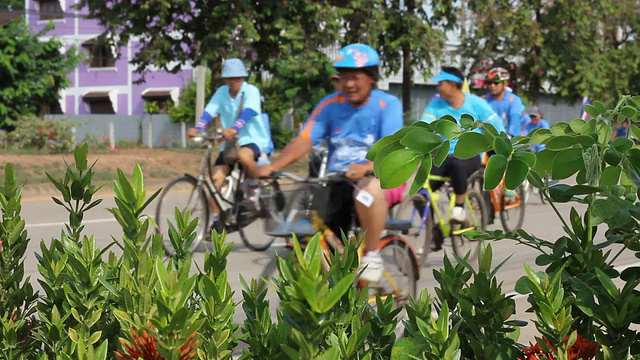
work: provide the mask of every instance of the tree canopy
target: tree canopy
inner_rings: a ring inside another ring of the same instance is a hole
[[[74,47],[61,54],[62,44],[53,38],[47,41],[41,41],[37,39],[52,28],[47,27],[39,33],[31,33],[28,27],[22,19],[18,19],[0,28],[0,91],[0,127],[12,126],[20,117],[32,114],[40,114],[48,110],[48,107],[58,101],[60,90],[66,88],[69,83],[67,76],[78,64],[81,58]]]
[[[637,40],[640,12],[629,10],[640,8],[640,2],[636,0],[571,1],[567,0],[542,1],[475,0],[467,3],[467,7],[462,9],[461,44],[460,55],[468,61],[468,69],[484,70],[488,67],[497,65],[512,69],[513,86],[533,102],[537,101],[541,93],[549,90],[558,98],[578,99],[584,96],[592,96],[604,101],[609,101],[631,90],[634,83],[634,75],[639,73],[640,59],[637,55],[640,50]]]

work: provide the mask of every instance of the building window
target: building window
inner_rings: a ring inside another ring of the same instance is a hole
[[[94,68],[109,67],[115,67],[115,57],[109,46],[105,42],[99,41],[95,39],[90,40],[86,41],[81,45],[89,51],[89,62],[90,66]]]
[[[107,98],[102,99],[95,99],[88,102],[90,111],[88,111],[92,114],[115,114],[111,101]]]
[[[64,13],[62,9],[60,4],[60,0],[38,0],[39,6],[40,20],[50,20],[63,19]]]

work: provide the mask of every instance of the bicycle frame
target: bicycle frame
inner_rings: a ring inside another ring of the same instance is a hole
[[[429,206],[425,206],[418,232],[422,231],[430,212],[432,210],[444,237],[448,237],[452,235],[460,235],[475,228],[473,226],[466,228],[456,229],[452,231],[452,227],[449,220],[455,205],[455,196],[450,196],[449,206],[447,211],[446,218],[441,213],[437,204],[439,198],[439,194],[434,193],[430,186],[430,181],[437,181],[448,182],[449,178],[436,175],[429,175],[428,179],[418,193],[424,196]],[[465,202],[469,209],[471,209],[471,203],[469,198],[465,195]],[[477,222],[474,212],[470,212],[473,225]],[[418,210],[414,208],[413,211],[411,221],[417,216]]]

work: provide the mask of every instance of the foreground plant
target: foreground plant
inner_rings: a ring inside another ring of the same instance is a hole
[[[526,179],[541,191],[560,220],[565,234],[552,241],[540,238],[521,229],[512,234],[497,230],[483,234],[477,233],[468,235],[486,240],[511,239],[540,251],[535,264],[546,267],[544,271],[559,282],[552,303],[535,294],[530,300],[537,315],[537,327],[555,347],[571,346],[573,334],[566,345],[562,343],[571,328],[588,340],[602,345],[597,353],[609,359],[624,359],[640,354],[640,334],[630,325],[640,323],[640,294],[635,290],[640,283],[640,267],[632,266],[619,273],[613,266],[621,253],[630,251],[640,258],[640,205],[637,201],[640,184],[640,151],[630,137],[640,140],[640,127],[631,124],[627,136],[610,141],[612,133],[611,125],[628,118],[632,122],[640,120],[640,97],[623,96],[612,109],[598,102],[584,108],[595,118],[586,122],[580,119],[555,124],[549,129],[536,129],[531,135],[509,139],[505,133],[499,133],[490,125],[464,115],[459,122],[447,116],[432,123],[418,122],[376,142],[367,157],[375,163],[375,171],[384,187],[393,188],[403,183],[416,171],[411,191],[415,192],[426,180],[432,165],[440,166],[446,157],[451,140],[458,139],[454,155],[460,158],[469,158],[485,151],[495,150],[485,169],[484,188],[490,191],[504,178],[507,189],[515,189]],[[567,220],[561,213],[556,204],[568,202],[586,204],[586,211],[582,214],[572,207]],[[528,152],[530,144],[544,144],[546,149],[534,155]],[[597,226],[606,224],[605,240],[596,241]],[[557,183],[575,175],[577,185]],[[536,287],[520,288],[522,293],[537,292]],[[612,279],[619,279],[624,285],[619,289]],[[561,311],[559,318],[547,307]],[[537,341],[541,349],[546,346],[545,341]],[[552,181],[543,181],[547,176]]]

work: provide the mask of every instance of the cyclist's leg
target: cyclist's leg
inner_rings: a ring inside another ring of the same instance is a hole
[[[356,212],[361,226],[365,233],[365,254],[361,261],[361,265],[365,269],[361,276],[364,281],[377,282],[382,278],[384,269],[382,259],[378,249],[380,238],[385,226],[388,215],[388,206],[386,200],[385,195],[377,178],[368,177],[358,182],[358,191],[365,191],[373,197],[373,203],[369,204],[365,204],[356,200],[355,203]]]
[[[225,165],[221,155],[216,159],[212,172],[212,181],[216,189],[219,191],[225,182],[227,176],[231,173],[231,168],[227,165]],[[219,214],[221,210],[211,195],[208,199],[210,205],[211,213],[212,218]]]
[[[455,206],[451,216],[452,220],[462,222],[466,220],[466,214],[464,211],[465,198],[468,187],[468,177],[481,166],[481,161],[479,155],[468,159],[452,159],[450,166],[451,174],[450,172],[451,183],[455,196]]]
[[[255,178],[257,169],[257,161],[260,157],[261,153],[258,146],[252,143],[241,146],[238,154],[238,161],[241,165],[247,177],[251,178]]]

